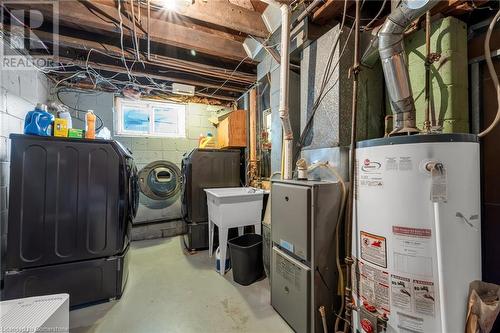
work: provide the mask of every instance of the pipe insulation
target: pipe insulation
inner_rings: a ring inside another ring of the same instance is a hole
[[[405,30],[409,27],[411,23],[423,15],[437,4],[439,0],[406,0],[390,14],[381,28],[378,33],[378,40],[371,43],[371,46],[377,46],[381,61],[391,106],[394,116],[394,128],[390,135],[419,133],[419,131],[416,126],[416,113],[414,100],[410,80],[403,38]],[[364,55],[370,54],[370,49]]]
[[[291,126],[289,115],[289,80],[290,58],[289,54],[290,38],[290,16],[291,12],[288,4],[280,4],[282,20],[281,23],[281,28],[280,81],[280,92],[279,113],[283,130],[283,141],[284,157],[283,161],[284,165],[282,178],[286,180],[292,179],[293,169],[293,132]]]

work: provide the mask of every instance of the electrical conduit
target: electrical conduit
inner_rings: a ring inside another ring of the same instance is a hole
[[[481,138],[489,133],[497,126],[500,121],[500,86],[498,78],[491,58],[490,41],[491,36],[493,29],[496,24],[500,19],[500,9],[493,19],[488,28],[484,44],[485,58],[488,67],[489,73],[497,93],[497,97],[498,109],[494,120],[487,129],[486,129],[477,135]]]
[[[280,73],[280,92],[279,113],[282,124],[283,132],[283,148],[284,152],[283,165],[283,171],[282,178],[286,180],[292,179],[293,167],[293,133],[289,117],[289,59],[290,29],[290,14],[291,12],[288,4],[281,4],[280,6],[282,19],[281,26],[281,50]]]

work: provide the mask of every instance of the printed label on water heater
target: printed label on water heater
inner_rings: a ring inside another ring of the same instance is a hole
[[[387,268],[387,262],[386,237],[379,236],[362,231],[360,233],[361,254],[361,258],[369,262],[384,268]]]
[[[358,178],[359,178],[359,186],[375,188],[381,188],[384,182],[383,177],[381,172],[382,168],[382,163],[365,158],[362,162],[359,169],[360,171]]]
[[[399,323],[397,326],[399,330],[399,332],[404,333],[424,333],[424,320],[423,318],[410,315],[404,313],[398,312],[397,314],[397,318]]]
[[[397,158],[395,157],[386,157],[385,164],[385,170],[388,171],[398,171],[398,165]]]
[[[434,317],[435,315],[435,300],[434,283],[429,281],[413,280],[414,293],[415,297],[415,312],[417,313]]]
[[[359,286],[361,299],[376,307],[376,309],[382,313],[390,313],[389,277],[389,273],[381,269],[371,266],[371,265],[360,260],[359,263],[359,280]]]
[[[403,156],[399,158],[399,171],[409,171],[413,170],[413,163],[411,157],[405,156]]]
[[[402,226],[393,226],[392,229],[394,237],[392,239],[392,248],[393,264],[394,270],[400,274],[414,274],[419,276],[432,277],[433,275],[433,262],[432,258],[434,249],[431,240],[432,233],[431,229],[423,228],[417,228]]]
[[[391,301],[392,305],[403,310],[411,311],[412,307],[413,293],[413,287],[410,278],[391,274]]]
[[[431,170],[431,177],[432,181],[431,190],[431,202],[447,202],[447,172],[444,168],[438,169],[435,168]]]

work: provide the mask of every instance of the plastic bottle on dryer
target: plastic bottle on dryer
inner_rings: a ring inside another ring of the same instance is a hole
[[[95,125],[96,121],[96,116],[93,111],[94,110],[88,110],[85,117],[85,126],[86,124],[85,133],[85,138],[88,139],[95,139],[96,129]]]
[[[24,134],[30,135],[45,136],[52,136],[52,124],[54,120],[54,116],[47,111],[47,105],[40,103],[38,103],[33,111],[28,112],[25,118],[24,129]]]

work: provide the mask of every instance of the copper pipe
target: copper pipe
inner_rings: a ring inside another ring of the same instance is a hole
[[[391,131],[389,131],[389,119],[393,120],[393,115],[386,115],[384,119],[384,137],[389,137]]]
[[[294,28],[303,20],[312,13],[315,9],[321,5],[325,4],[326,0],[313,0],[299,15],[293,22],[291,27]]]
[[[351,129],[349,169],[349,194],[345,233],[346,233],[346,254],[345,263],[347,264],[346,275],[345,297],[346,305],[346,322],[344,328],[344,333],[348,332],[352,325],[352,315],[353,307],[352,300],[353,296],[352,289],[352,278],[351,270],[353,262],[352,253],[352,243],[353,213],[355,165],[356,155],[355,157],[357,123],[358,101],[358,85],[359,73],[361,69],[359,55],[360,25],[360,0],[356,0],[356,5],[354,33],[354,62],[352,70],[353,76],[352,106],[351,123]]]
[[[430,11],[427,11],[426,14],[425,28],[426,38],[426,49],[425,72],[425,100],[426,106],[425,110],[424,131],[426,133],[431,133],[430,110],[431,109],[430,102],[430,82],[431,50],[430,40],[431,36],[431,24]]]
[[[151,40],[150,36],[151,26],[151,6],[150,1],[152,0],[147,0],[147,59],[150,60],[151,58]]]
[[[322,321],[323,331],[324,333],[328,333],[328,327],[326,317],[326,313],[324,305],[320,306],[318,310],[320,314]]]

